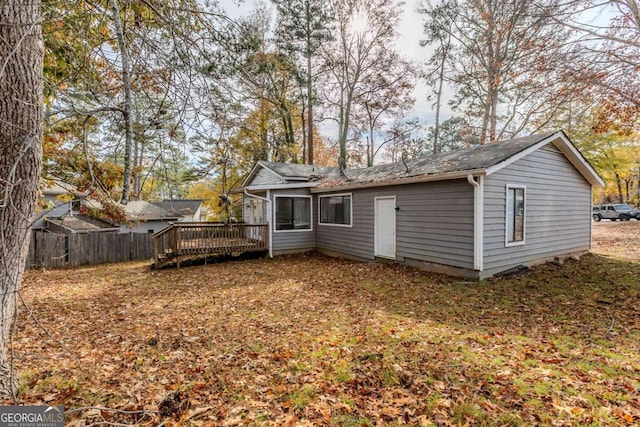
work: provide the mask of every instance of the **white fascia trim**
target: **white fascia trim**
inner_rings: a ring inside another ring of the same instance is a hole
[[[483,260],[484,230],[484,217],[483,213],[484,207],[484,175],[479,175],[476,182],[473,175],[467,175],[467,180],[474,188],[474,267],[475,271],[483,271]]]
[[[283,189],[309,188],[317,186],[319,182],[305,182],[301,183],[277,184],[272,184],[258,185],[246,187],[247,190],[252,191],[276,190]]]
[[[423,175],[416,177],[402,178],[386,181],[347,184],[341,185],[325,188],[312,189],[311,193],[322,193],[351,190],[356,189],[401,185],[426,182],[460,179],[466,179],[467,175],[485,175],[485,169],[473,169],[475,170],[458,171],[439,174],[427,175]]]
[[[584,177],[587,181],[593,185],[604,187],[604,182],[597,173],[575,147],[562,131],[559,131],[542,140],[534,145],[524,150],[501,162],[486,169],[486,175],[488,176],[502,169],[532,153],[547,144],[552,143],[565,155],[570,162]]]
[[[244,180],[241,185],[241,187],[245,187],[253,178],[258,167],[261,166],[259,162],[257,162],[252,168],[247,176]]]
[[[585,177],[591,184],[604,188],[605,183],[596,171],[592,167],[589,163],[573,144],[569,140],[562,132],[561,136],[561,140],[565,143],[561,145],[554,144],[570,161]],[[571,160],[575,158],[575,162]],[[592,177],[590,180],[589,175]]]

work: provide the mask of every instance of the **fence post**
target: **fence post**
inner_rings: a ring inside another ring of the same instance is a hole
[[[181,248],[181,241],[182,227],[177,225],[174,229],[176,233],[176,237],[175,239],[176,243],[176,247],[177,261],[176,263],[177,269],[180,269],[180,263],[182,251]]]
[[[70,255],[70,250],[69,235],[64,234],[64,244],[65,258],[64,258],[67,265],[69,265],[71,264]]]

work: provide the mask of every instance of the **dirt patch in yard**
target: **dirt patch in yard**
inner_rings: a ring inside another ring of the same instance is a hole
[[[636,261],[640,261],[640,221],[635,220],[625,221],[610,221],[604,220],[597,223],[592,223],[593,248],[593,252],[624,259]]]
[[[390,264],[368,264],[312,255],[238,261],[172,270],[154,271],[141,262],[81,268],[27,272],[22,294],[33,316],[22,306],[15,338],[15,364],[20,373],[19,403],[65,405],[70,425],[97,425],[103,423],[150,425],[316,425],[360,426],[405,425],[567,425],[637,425],[640,421],[640,263],[619,257],[625,246],[639,243],[628,237],[639,229],[637,223],[594,224],[594,252],[576,261],[540,266],[521,276],[474,283]]]

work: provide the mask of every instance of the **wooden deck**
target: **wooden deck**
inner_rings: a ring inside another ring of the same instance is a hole
[[[183,261],[218,255],[238,255],[251,252],[267,252],[269,247],[268,236],[268,224],[227,224],[203,222],[191,222],[187,223],[176,223],[168,226],[153,235],[154,261],[153,265],[156,269],[174,264],[178,269]]]

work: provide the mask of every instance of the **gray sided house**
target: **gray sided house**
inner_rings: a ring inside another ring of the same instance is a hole
[[[46,227],[45,217],[52,217],[56,218],[76,214],[79,208],[79,199],[85,195],[79,192],[76,187],[61,180],[56,179],[52,179],[42,184],[41,195],[39,202],[39,206],[33,220],[32,229],[42,229]]]
[[[166,199],[156,202],[151,202],[152,205],[157,206],[165,210],[170,214],[179,216],[178,222],[198,222],[202,221],[202,209],[203,199]]]
[[[270,254],[316,249],[327,254],[362,260],[388,259],[425,269],[471,278],[484,278],[521,266],[529,266],[559,257],[588,251],[591,246],[591,207],[592,187],[604,186],[603,181],[562,131],[541,134],[435,155],[416,160],[341,172],[336,168],[266,162],[258,162],[243,184],[243,210],[245,223],[270,223]]]
[[[179,220],[181,216],[174,212],[170,212],[160,207],[145,201],[131,201],[126,205],[122,205],[127,219],[130,223],[120,225],[121,232],[146,233],[153,233],[162,229],[170,224]]]

